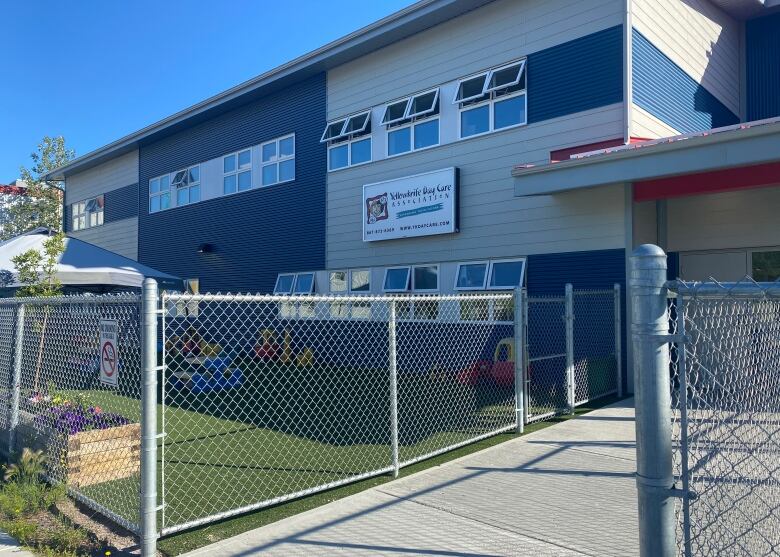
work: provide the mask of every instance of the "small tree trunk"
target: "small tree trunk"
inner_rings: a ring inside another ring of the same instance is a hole
[[[40,395],[39,386],[39,381],[42,362],[47,324],[49,313],[49,308],[47,305],[44,309],[44,316],[38,350],[37,360],[34,381],[34,392]]]

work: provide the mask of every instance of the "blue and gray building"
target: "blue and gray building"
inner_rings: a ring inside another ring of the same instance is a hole
[[[188,280],[201,291],[230,291],[351,293],[476,291],[526,286],[531,294],[560,294],[568,281],[583,289],[625,284],[627,255],[638,243],[657,242],[672,254],[674,274],[687,278],[776,277],[780,272],[780,150],[780,8],[775,0],[491,0],[423,0],[402,11],[75,160],[50,175],[66,181],[66,227],[71,234]]]

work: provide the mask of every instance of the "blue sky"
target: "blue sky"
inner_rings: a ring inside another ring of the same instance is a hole
[[[29,155],[44,135],[64,135],[68,145],[81,155],[342,36],[412,3],[408,0],[289,0],[282,2],[267,0],[77,0],[65,2],[52,0],[3,1],[0,7],[0,20],[4,22],[0,64],[0,184],[17,178],[19,165],[31,166]]]

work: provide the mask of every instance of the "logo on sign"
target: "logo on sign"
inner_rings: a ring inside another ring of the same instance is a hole
[[[112,343],[108,342],[103,344],[102,353],[102,360],[103,371],[107,376],[111,377],[116,371],[117,362],[115,349]]]
[[[387,193],[383,193],[376,196],[366,199],[367,221],[368,224],[372,224],[378,221],[385,220],[389,218],[388,207],[388,200]]]
[[[100,338],[100,351],[99,358],[100,382],[106,385],[113,386],[118,386],[119,355],[117,347],[118,329],[118,322],[115,320],[101,319],[99,324]]]

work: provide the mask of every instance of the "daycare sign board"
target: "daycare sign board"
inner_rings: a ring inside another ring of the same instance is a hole
[[[458,168],[451,167],[431,172],[364,185],[362,205],[363,236],[365,242],[453,233],[458,231]]]
[[[113,386],[118,386],[119,355],[117,344],[118,328],[118,324],[117,320],[101,319],[99,324],[100,332],[100,382],[106,385]]]

